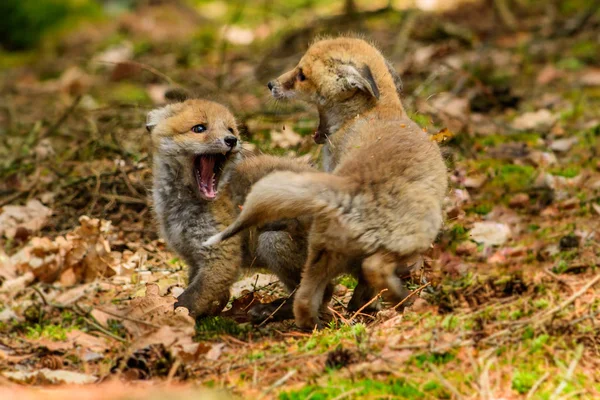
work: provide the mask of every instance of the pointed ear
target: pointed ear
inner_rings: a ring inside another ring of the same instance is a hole
[[[146,128],[148,132],[152,132],[156,125],[165,119],[172,115],[172,108],[169,104],[167,106],[157,109],[151,111],[147,114],[146,123]]]
[[[340,68],[341,75],[346,79],[349,86],[353,88],[356,88],[370,94],[370,95],[379,100],[380,95],[379,90],[370,69],[367,65],[357,68],[351,65],[345,65]]]
[[[175,87],[168,89],[165,93],[165,98],[168,100],[175,102],[183,102],[188,99],[192,98],[190,92],[185,89],[181,87]]]
[[[396,89],[396,91],[399,97],[402,97],[403,91],[403,85],[402,80],[400,76],[397,72],[393,64],[386,59],[385,61],[388,71],[391,75],[393,79]]]

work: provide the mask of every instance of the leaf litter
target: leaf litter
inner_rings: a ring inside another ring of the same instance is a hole
[[[338,281],[331,307],[334,317],[331,327],[320,332],[298,332],[290,321],[250,326],[246,310],[253,304],[287,296],[268,276],[249,276],[234,288],[231,303],[222,316],[193,321],[185,310],[172,308],[187,279],[183,263],[158,239],[145,192],[150,183],[148,140],[142,124],[146,110],[165,101],[170,87],[179,84],[209,95],[220,94],[237,109],[251,151],[317,154],[308,134],[318,125],[312,110],[283,106],[274,115],[267,91],[258,85],[252,71],[269,79],[286,69],[287,53],[304,51],[294,36],[268,52],[261,32],[274,32],[277,23],[253,29],[237,22],[218,34],[223,46],[207,46],[208,55],[194,49],[196,13],[184,7],[147,5],[99,29],[121,33],[109,44],[87,36],[90,57],[81,59],[81,45],[67,40],[54,63],[11,68],[1,89],[18,107],[0,115],[0,132],[7,133],[0,180],[0,284],[0,394],[7,389],[20,399],[58,398],[228,397],[221,392],[178,386],[184,383],[225,389],[243,398],[356,398],[393,396],[444,398],[495,398],[580,396],[594,398],[600,396],[597,323],[600,293],[598,283],[600,216],[598,151],[597,50],[585,52],[596,36],[585,30],[556,42],[543,35],[543,9],[526,16],[518,34],[499,27],[493,10],[472,5],[453,14],[420,15],[420,25],[437,28],[413,30],[404,51],[396,47],[398,37],[381,18],[368,14],[370,33],[402,74],[405,86],[403,100],[410,115],[440,144],[447,159],[451,184],[444,228],[427,256],[423,273],[408,279],[409,287],[419,293],[413,305],[399,313],[388,308],[376,313],[348,313],[345,308],[357,281],[345,276]],[[173,24],[165,17],[174,15],[190,24]],[[54,388],[24,389],[30,384],[58,385]],[[63,384],[103,381],[79,388]],[[20,123],[8,123],[15,114]]]

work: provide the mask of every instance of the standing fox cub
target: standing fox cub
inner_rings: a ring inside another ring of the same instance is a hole
[[[447,187],[446,168],[437,145],[406,115],[397,91],[396,76],[380,52],[363,40],[352,38],[339,38],[314,42],[297,66],[268,85],[275,99],[300,99],[317,105],[321,121],[315,139],[325,141],[323,157],[325,169],[332,174],[317,172],[276,172],[258,181],[251,190],[237,220],[224,231],[208,240],[206,244],[214,244],[252,226],[278,219],[307,215],[314,216],[309,237],[308,257],[294,303],[295,323],[302,329],[321,325],[318,312],[327,284],[337,275],[362,264],[362,275],[376,291],[385,289],[384,298],[398,302],[409,294],[400,276],[409,269],[415,258],[430,247],[442,225],[442,203]]]
[[[285,170],[297,173],[313,171],[310,166],[297,160],[279,158],[271,156],[259,156],[241,160],[239,136],[235,119],[228,109],[217,103],[195,99],[169,105],[152,111],[147,116],[147,128],[151,133],[153,152],[153,194],[154,210],[162,236],[189,266],[189,286],[179,297],[176,306],[185,306],[195,317],[218,314],[229,300],[231,286],[237,277],[242,266],[265,266],[277,275],[288,290],[292,291],[300,282],[301,270],[305,262],[308,220],[280,221],[278,230],[265,228],[260,232],[249,232],[245,235],[213,248],[202,247],[202,242],[233,222],[252,184],[272,171]],[[249,312],[254,319],[266,318],[277,304],[268,307],[259,305]],[[277,317],[286,317],[285,310],[291,316],[292,310],[290,306],[279,311]]]

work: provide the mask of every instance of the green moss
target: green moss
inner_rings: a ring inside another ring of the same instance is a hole
[[[550,173],[557,176],[561,176],[567,178],[572,178],[578,176],[580,173],[581,168],[579,166],[575,165],[573,166],[568,166],[560,168],[555,168],[550,170]]]
[[[66,328],[60,325],[52,324],[35,324],[35,325],[26,327],[26,337],[33,340],[44,338],[50,339],[54,341],[62,341],[66,340],[66,334],[74,328]]]
[[[600,47],[596,41],[581,41],[576,43],[571,47],[570,51],[573,56],[579,59],[581,59],[587,62],[594,62],[598,60],[598,55],[600,52]]]
[[[538,143],[541,136],[539,133],[533,132],[522,132],[524,133],[511,134],[513,135],[499,134],[486,136],[478,140],[479,143],[487,147],[491,147],[506,143],[517,142],[525,143],[531,146],[534,146]]]
[[[354,289],[357,285],[357,281],[355,277],[351,275],[343,275],[338,279],[338,283],[348,288],[349,289]]]
[[[489,203],[482,203],[484,204],[479,204],[475,206],[468,210],[470,212],[481,215],[485,215],[489,213],[493,209],[493,205]]]
[[[412,360],[417,367],[422,368],[426,366],[429,363],[440,365],[446,364],[450,362],[455,359],[455,354],[448,352],[443,353],[423,353],[412,357]]]
[[[493,187],[503,188],[510,192],[515,192],[524,191],[532,185],[535,176],[536,170],[533,166],[526,165],[506,164],[496,168],[495,175],[489,184]]]
[[[123,82],[125,83],[120,83],[113,87],[109,92],[109,100],[113,102],[121,103],[138,104],[149,104],[150,100],[147,91],[142,87],[129,83]]]
[[[325,386],[310,385],[296,391],[283,392],[279,396],[279,400],[306,400],[304,399],[319,400],[332,399],[337,397],[352,390],[353,394],[349,397],[344,396],[344,398],[356,399],[361,398],[396,398],[419,399],[424,397],[424,393],[419,390],[417,386],[401,379],[374,380],[370,379],[356,381],[346,380],[332,380]]]
[[[567,70],[572,71],[577,71],[582,69],[585,65],[582,61],[577,58],[573,57],[567,57],[569,58],[564,58],[558,61],[557,63],[557,67]]]
[[[512,389],[516,390],[520,394],[524,394],[528,392],[534,385],[538,378],[537,374],[530,371],[524,370],[517,370],[513,373],[512,384]]]
[[[411,113],[409,117],[421,127],[423,128],[427,127],[430,123],[430,117],[426,115],[415,113]]]
[[[568,262],[564,260],[559,260],[557,264],[552,268],[553,272],[559,274],[564,273],[568,268]]]
[[[304,343],[299,345],[306,350],[313,350],[315,349],[323,352],[328,351],[340,344],[344,339],[348,339],[359,342],[362,342],[366,334],[366,325],[359,323],[351,326],[345,325],[338,328],[326,329],[315,333]]]
[[[210,316],[198,320],[196,324],[196,340],[203,340],[213,338],[219,335],[224,334],[235,336],[243,335],[252,329],[248,324],[239,324],[231,319],[219,316]]]

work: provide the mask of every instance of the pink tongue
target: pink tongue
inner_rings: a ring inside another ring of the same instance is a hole
[[[214,156],[209,155],[201,157],[201,167],[200,171],[201,177],[201,182],[206,195],[211,197],[215,196],[215,194],[213,182],[214,168],[216,160]]]

